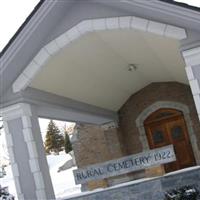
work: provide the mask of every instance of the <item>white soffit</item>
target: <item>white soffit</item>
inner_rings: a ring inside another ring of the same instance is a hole
[[[49,59],[63,48],[78,38],[90,32],[93,32],[105,30],[111,30],[116,29],[114,30],[123,29],[140,30],[171,38],[179,40],[185,39],[187,37],[186,33],[184,29],[166,24],[153,21],[132,16],[126,16],[128,17],[123,17],[107,18],[87,20],[83,21],[72,28],[54,40],[49,43],[43,48],[41,49],[32,61],[26,68],[13,84],[13,92],[18,92],[25,89],[29,85],[31,81],[34,77]]]
[[[98,31],[86,34],[68,45],[46,62],[44,66],[31,82],[31,87],[46,91],[58,95],[66,97],[89,104],[116,111],[120,108],[130,95],[138,91],[147,85],[152,82],[156,82],[175,81],[183,83],[188,83],[185,72],[184,63],[179,50],[179,41],[177,40],[161,36],[154,32],[160,33],[164,31],[163,26],[159,28],[159,24],[153,23],[149,26],[149,30],[153,29],[152,33],[139,31],[130,29],[124,29],[128,24],[126,20],[120,19],[122,29],[115,30]],[[136,64],[138,68],[136,71],[128,72],[128,65],[131,63]],[[55,46],[51,43],[51,49],[45,50],[51,55],[55,51],[54,47],[58,48],[58,41]],[[113,27],[117,27],[117,21],[110,19],[109,24]],[[95,27],[96,25],[87,24],[86,29],[89,30],[90,25]],[[172,30],[169,25],[168,29]],[[146,22],[143,22],[144,27]],[[46,52],[43,52],[45,57]],[[44,63],[44,60],[39,61]],[[103,30],[103,23],[101,25]]]

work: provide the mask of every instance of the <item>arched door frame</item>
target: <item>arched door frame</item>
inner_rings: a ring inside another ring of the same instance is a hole
[[[140,141],[142,145],[143,149],[143,151],[150,150],[148,142],[144,125],[144,121],[146,120],[148,116],[159,109],[164,108],[169,108],[178,110],[182,112],[184,116],[188,131],[188,133],[191,143],[195,158],[197,164],[199,165],[200,163],[200,153],[197,142],[196,136],[193,129],[191,117],[190,119],[190,112],[188,106],[185,105],[181,103],[169,101],[158,101],[144,109],[137,118],[135,122],[136,122],[136,125],[139,131],[139,135]]]

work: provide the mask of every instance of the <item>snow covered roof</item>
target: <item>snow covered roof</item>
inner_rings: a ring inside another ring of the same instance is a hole
[[[33,10],[26,19],[16,32],[13,36],[9,41],[5,47],[4,47],[0,53],[0,58],[4,53],[7,49],[8,49],[11,44],[20,33],[22,29],[24,29],[26,25],[31,19],[32,17],[37,11],[45,0],[40,0],[38,4],[37,4]]]
[[[193,6],[182,2],[178,2],[173,0],[159,0],[161,1],[175,5],[179,6],[193,10],[200,12],[200,8],[198,7]]]

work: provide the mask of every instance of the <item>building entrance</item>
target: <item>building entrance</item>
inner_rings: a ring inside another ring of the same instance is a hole
[[[164,165],[165,171],[166,173],[184,168],[193,166],[196,164],[190,140],[188,133],[187,127],[185,122],[183,113],[177,110],[173,109],[160,109],[150,115],[145,121],[144,123],[148,141],[150,148],[151,149],[152,149],[164,146],[171,144],[173,144],[177,160],[174,162],[167,164]]]

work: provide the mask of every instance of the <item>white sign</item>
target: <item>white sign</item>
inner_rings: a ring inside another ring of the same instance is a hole
[[[77,184],[81,184],[94,180],[98,180],[127,173],[147,168],[158,165],[167,163],[172,162],[176,160],[176,157],[174,152],[173,145],[169,145],[161,148],[157,148],[149,151],[120,158],[121,159],[111,160],[103,163],[92,165],[89,166],[83,169],[72,170],[75,178],[75,183]]]

